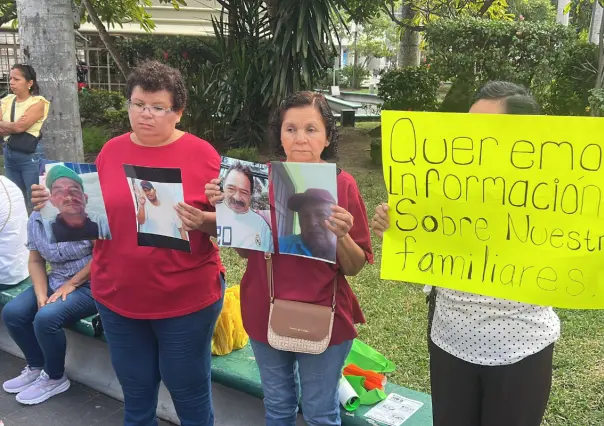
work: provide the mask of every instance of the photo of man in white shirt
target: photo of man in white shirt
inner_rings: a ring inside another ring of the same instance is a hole
[[[274,249],[271,229],[266,220],[251,208],[252,201],[254,194],[254,177],[250,168],[237,162],[229,168],[223,180],[224,201],[216,205],[217,221],[218,243],[221,246],[255,250],[273,253]]]
[[[161,184],[156,183],[154,184],[146,180],[140,182],[141,192],[139,190],[137,219],[141,233],[155,234],[184,240],[188,241],[188,234],[183,230],[183,226],[174,208],[174,202],[167,191],[161,191],[161,197],[157,190]]]

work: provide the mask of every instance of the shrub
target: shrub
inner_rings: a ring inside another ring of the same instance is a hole
[[[377,165],[382,165],[382,143],[380,138],[376,138],[371,140],[370,147],[370,155],[372,164]]]
[[[130,131],[131,129],[128,113],[128,111],[124,109],[117,110],[106,110],[104,116],[104,120],[107,124],[108,131],[111,137],[114,137],[125,133]]]
[[[123,59],[134,65],[139,61],[150,59],[158,60],[178,69],[184,74],[187,75],[195,73],[209,61],[213,62],[217,59],[213,51],[207,47],[206,43],[213,43],[213,41],[195,36],[168,36],[143,35],[120,40],[117,41],[117,46]]]
[[[437,94],[440,83],[436,75],[426,66],[420,66],[418,67],[407,67],[388,71],[383,74],[378,85],[378,95],[385,101],[381,109],[391,110],[435,111],[437,107]]]
[[[590,101],[590,108],[593,112],[593,116],[602,116],[604,113],[604,89],[600,88],[601,89],[592,89],[590,92],[589,103]]]
[[[329,68],[331,69],[326,70],[323,77],[317,82],[317,87],[321,89],[330,89],[333,84],[333,68]],[[335,73],[336,77],[335,81],[336,85],[341,86],[342,81],[343,81],[342,77],[342,73],[340,69],[336,69]]]
[[[242,147],[240,148],[234,148],[227,151],[225,155],[228,157],[251,162],[259,162],[260,158],[259,157],[258,149],[255,147]]]
[[[370,73],[367,69],[362,66],[358,65],[356,66],[352,65],[348,65],[341,69],[340,74],[340,85],[345,88],[348,87],[354,89],[359,89],[363,81],[369,77]]]
[[[506,80],[522,84],[530,88],[541,103],[548,90],[556,70],[564,60],[569,48],[577,42],[577,35],[572,29],[558,24],[541,22],[497,21],[474,18],[444,19],[435,21],[428,26],[425,35],[428,46],[428,62],[431,68],[442,81],[453,81],[453,86],[441,106],[444,111],[467,111],[474,92],[478,87],[490,80]]]
[[[585,42],[579,42],[568,47],[564,58],[559,67],[554,70],[553,80],[546,93],[539,99],[542,103],[545,112],[549,114],[579,116],[589,114],[590,92],[595,86],[598,57],[598,49],[596,45]]]
[[[114,109],[118,110],[123,109],[126,99],[121,93],[117,92],[102,90],[91,90],[84,92],[79,92],[80,115],[83,122],[93,124],[105,124],[105,112],[110,109]]]
[[[87,126],[82,128],[82,133],[84,153],[87,154],[100,152],[105,143],[110,139],[109,133],[107,129],[103,127],[97,126]]]

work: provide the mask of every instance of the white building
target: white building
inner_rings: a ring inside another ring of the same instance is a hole
[[[146,8],[155,24],[154,35],[214,36],[211,20],[213,16],[219,17],[221,6],[214,0],[187,0],[187,6],[181,6],[178,11],[170,4],[160,4],[159,0],[152,0],[152,6]],[[114,90],[119,90],[124,84],[123,78],[114,65],[112,59],[98,38],[98,33],[95,26],[89,23],[83,23],[76,34],[77,58],[88,65],[88,80],[90,87]],[[19,47],[19,35],[12,22],[0,27],[0,94],[8,88],[8,75],[12,66],[22,61],[22,57]],[[147,34],[137,22],[126,22],[121,25],[106,27],[109,34],[116,36],[134,36]]]

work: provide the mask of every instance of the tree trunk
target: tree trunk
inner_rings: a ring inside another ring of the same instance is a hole
[[[572,1],[570,0],[558,0],[557,5],[557,15],[556,19],[557,23],[567,26],[569,25],[569,14],[565,14],[564,11],[565,7]]]
[[[354,55],[354,60],[353,64],[355,68],[358,67],[358,51],[357,47],[358,39],[358,28],[356,24],[354,26],[354,37],[353,41]]]
[[[47,158],[62,161],[83,161],[83,147],[77,87],[75,39],[71,0],[17,0],[17,10],[19,25],[20,47],[23,53],[24,61],[34,67],[41,92],[51,103],[48,117],[42,129],[43,136],[42,143]]]
[[[96,28],[99,34],[100,39],[102,40],[104,44],[124,78],[124,80],[127,80],[130,70],[126,62],[122,58],[112,40],[103,23],[100,19],[96,11],[89,0],[81,0],[82,4],[84,5],[89,16],[93,24]]]
[[[603,7],[600,5],[598,0],[595,0],[593,5],[591,21],[589,32],[589,41],[594,44],[598,44],[600,39],[600,32],[602,24]]]
[[[419,50],[421,35],[420,33],[409,28],[404,28],[403,31],[399,47],[398,64],[399,67],[414,66],[418,66],[420,63],[420,48]],[[417,11],[413,10],[412,5],[409,1],[403,1],[401,8],[401,14],[402,12],[401,20],[404,22],[411,22],[417,16]]]
[[[599,39],[599,54],[598,69],[595,89],[599,90],[604,87],[604,32],[600,30]],[[604,27],[604,14],[602,14],[600,21],[600,28]]]

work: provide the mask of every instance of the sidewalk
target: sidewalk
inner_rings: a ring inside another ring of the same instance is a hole
[[[15,401],[15,395],[6,394],[0,387],[0,420],[4,422],[4,426],[66,426],[70,425],[77,426],[123,426],[123,404],[115,400],[77,383],[71,382],[71,388],[66,392],[56,396],[41,404],[33,406],[24,406]],[[24,366],[24,361],[0,350],[0,381],[2,382],[18,375]],[[159,426],[169,426],[172,424],[159,420]]]

